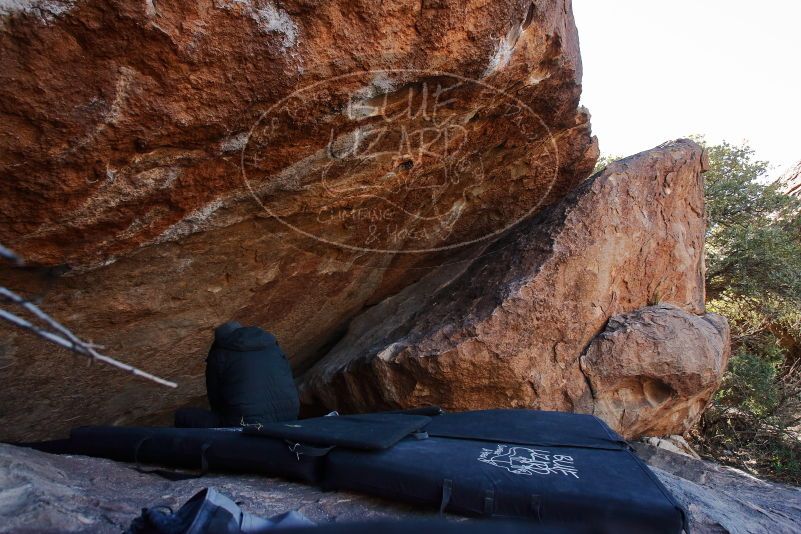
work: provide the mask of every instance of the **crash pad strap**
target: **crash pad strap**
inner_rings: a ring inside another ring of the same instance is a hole
[[[494,514],[495,509],[495,505],[494,490],[492,489],[488,489],[485,491],[484,504],[484,515],[490,516]]]
[[[209,470],[208,462],[206,454],[208,450],[211,446],[211,444],[207,442],[201,446],[201,471],[200,476],[205,475]]]
[[[139,455],[142,445],[153,438],[150,436],[146,436],[137,441],[134,448],[134,457],[135,469],[138,471],[143,472],[143,469],[140,464]]]
[[[445,509],[450,501],[452,495],[453,485],[453,481],[450,479],[444,479],[442,483],[442,493],[439,511],[440,515],[444,513]]]
[[[531,511],[537,518],[540,522],[542,519],[541,513],[542,509],[542,503],[540,495],[532,494],[531,497]]]

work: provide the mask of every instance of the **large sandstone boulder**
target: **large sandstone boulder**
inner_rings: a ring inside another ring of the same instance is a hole
[[[705,225],[702,174],[706,163],[702,148],[690,141],[680,140],[611,164],[542,216],[519,225],[473,260],[443,266],[355,319],[345,337],[304,377],[301,399],[309,405],[346,411],[406,407],[430,403],[457,410],[497,407],[518,407],[592,412],[600,399],[593,395],[591,378],[583,372],[579,357],[614,315],[630,312],[657,302],[669,303],[689,314],[704,314],[703,244]],[[659,427],[669,433],[678,433],[697,412],[682,405],[708,395],[726,363],[718,351],[718,362],[699,361],[705,376],[656,377],[685,384],[678,399],[658,418],[676,423]],[[676,341],[673,347],[652,347],[652,352],[665,351],[664,358],[695,358],[681,352],[687,347]],[[694,374],[693,364],[679,364],[658,370]],[[687,327],[694,341],[705,335]],[[674,418],[671,407],[685,414]],[[607,356],[614,364],[617,353]],[[714,348],[723,350],[722,339]]]
[[[728,323],[723,317],[710,313],[700,317],[670,305],[660,304],[610,318],[605,331],[594,339],[580,361],[582,371],[587,378],[593,398],[593,413],[606,421],[612,428],[626,437],[645,435],[683,434],[695,423],[718,386],[728,361],[730,344]]]
[[[560,199],[591,172],[597,153],[586,112],[579,108],[581,70],[576,30],[569,0],[499,0],[374,1],[239,0],[136,2],[120,0],[44,1],[24,0],[0,5],[0,171],[2,175],[0,242],[29,260],[29,270],[1,271],[3,282],[42,300],[44,309],[114,356],[180,383],[173,392],[97,367],[88,368],[28,335],[3,329],[0,335],[0,438],[21,439],[54,435],[85,422],[131,422],[155,412],[165,412],[203,394],[203,358],[213,326],[231,318],[275,332],[296,368],[306,368],[337,340],[354,314],[420,278],[428,267],[458,255],[470,256],[515,222]]]

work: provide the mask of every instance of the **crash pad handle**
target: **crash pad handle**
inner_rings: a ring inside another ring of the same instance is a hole
[[[442,494],[439,512],[441,516],[444,513],[445,509],[449,503],[452,495],[453,487],[453,481],[450,479],[444,479],[442,485]]]
[[[208,461],[207,456],[207,451],[211,448],[211,443],[205,442],[201,447],[201,471],[199,476],[202,476],[208,473],[209,469]]]
[[[542,503],[540,495],[532,494],[531,497],[531,510],[533,514],[537,517],[538,521],[542,521],[542,515],[541,517],[542,507]]]
[[[134,453],[133,458],[135,465],[136,471],[141,471],[142,469],[139,458],[141,447],[147,442],[153,438],[150,436],[145,436],[136,442],[134,449]]]
[[[484,504],[484,514],[488,516],[494,515],[495,510],[495,506],[494,489],[489,489],[485,491]]]

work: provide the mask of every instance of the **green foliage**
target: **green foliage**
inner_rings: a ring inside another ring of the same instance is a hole
[[[779,394],[775,386],[779,365],[783,362],[782,353],[775,340],[771,335],[764,340],[764,345],[753,351],[741,346],[731,359],[729,371],[723,384],[717,395],[718,402],[731,406],[738,406],[758,418],[766,418],[776,411],[779,403]]]
[[[699,424],[697,441],[702,452],[721,462],[738,466],[760,475],[797,484],[801,484],[801,444],[796,427],[799,423],[801,383],[797,373],[784,373],[784,354],[775,337],[768,334],[761,339],[762,345],[751,350],[747,347],[739,347],[733,356],[722,386]]]
[[[593,171],[593,174],[597,173],[603,170],[611,163],[621,158],[617,156],[601,155],[597,161]]]
[[[708,308],[730,318],[733,355],[722,386],[700,422],[698,436],[702,451],[720,461],[737,465],[757,473],[801,484],[801,444],[796,427],[801,423],[801,275],[801,202],[782,193],[778,185],[764,183],[768,164],[755,158],[754,151],[746,145],[707,145],[701,137],[695,139],[706,147],[711,169],[704,175],[708,222],[706,241],[707,261],[706,277]]]
[[[769,168],[767,162],[755,160],[753,150],[747,146],[736,146],[725,143],[707,147],[710,160],[710,170],[705,176],[705,190],[709,222],[707,240],[707,290],[713,299],[728,291],[740,298],[753,298],[761,300],[766,296],[775,297],[781,302],[791,301],[797,306],[801,305],[801,215],[801,203],[796,199],[782,193],[776,183],[768,185],[759,182]]]

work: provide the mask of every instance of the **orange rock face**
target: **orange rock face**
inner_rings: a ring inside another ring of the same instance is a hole
[[[686,314],[704,314],[703,244],[705,225],[702,177],[705,161],[702,149],[692,141],[677,141],[614,163],[541,216],[516,227],[473,259],[444,266],[356,318],[344,339],[307,373],[301,389],[304,403],[344,411],[415,406],[430,403],[457,410],[497,407],[519,407],[590,412],[597,410],[628,436],[657,428],[668,433],[680,432],[699,412],[681,403],[704,403],[724,369],[727,335],[711,341],[709,350],[682,345],[682,341],[658,342],[642,358],[659,355],[689,362],[660,367],[656,358],[640,377],[632,368],[616,371],[619,358],[636,353],[636,346],[619,353],[614,347],[587,358],[597,366],[592,377],[582,372],[580,357],[613,315],[631,312],[655,302],[671,303]],[[616,386],[600,387],[617,380],[643,380],[648,371],[659,372],[676,375],[667,379],[680,399],[655,411],[643,410],[641,420],[630,426],[632,415],[618,419],[613,400],[598,395],[615,395]],[[600,376],[598,394],[593,395],[593,377]],[[687,343],[704,336],[697,332]],[[658,425],[650,415],[667,422]]]
[[[631,313],[611,318],[604,332],[594,339],[581,359],[581,368],[588,380],[593,398],[593,413],[606,421],[612,428],[626,437],[684,434],[697,421],[719,384],[728,361],[730,344],[728,323],[723,317],[710,313],[698,317],[674,306],[662,304],[641,309]]]
[[[590,173],[597,155],[587,113],[579,108],[581,66],[570,2],[424,0],[419,2],[217,0],[160,2],[25,0],[0,8],[0,167],[2,174],[0,241],[30,261],[28,270],[2,270],[3,283],[41,298],[43,308],[115,357],[180,382],[177,391],[166,391],[105,369],[77,367],[74,360],[21,332],[0,331],[0,435],[9,440],[55,435],[81,423],[128,422],[171,409],[203,394],[203,361],[212,326],[233,318],[274,331],[297,369],[308,368],[341,336],[352,316],[426,275],[429,267],[475,255],[510,226],[560,199]]]

